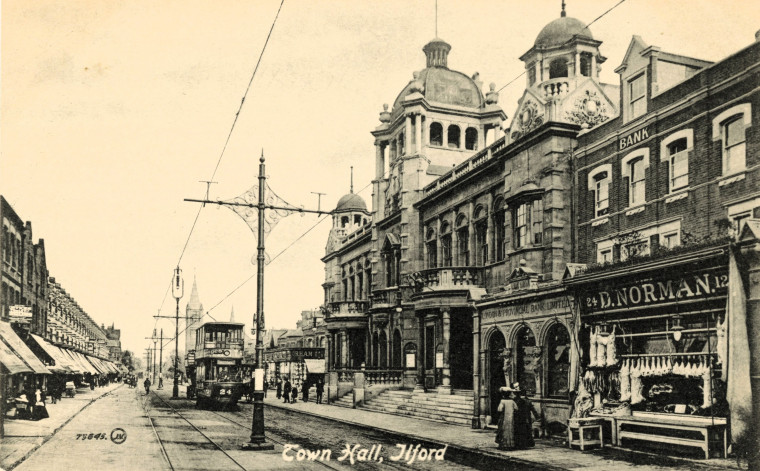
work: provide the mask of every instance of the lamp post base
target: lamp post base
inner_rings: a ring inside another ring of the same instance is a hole
[[[267,443],[265,438],[264,415],[264,394],[263,389],[254,391],[252,431],[251,432],[250,441],[242,446],[242,449],[247,450],[273,450],[275,446],[271,443]]]

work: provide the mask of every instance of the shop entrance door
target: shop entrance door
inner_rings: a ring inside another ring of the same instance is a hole
[[[497,330],[492,334],[488,344],[489,378],[489,392],[491,424],[498,424],[498,415],[497,411],[500,400],[500,388],[506,386],[506,382],[504,368],[504,354],[506,346],[506,342],[505,338],[501,332]]]

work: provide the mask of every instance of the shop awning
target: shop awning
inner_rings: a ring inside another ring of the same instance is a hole
[[[71,357],[73,362],[77,365],[79,372],[84,374],[88,373],[92,373],[97,374],[96,370],[82,357],[79,353],[72,350],[65,350],[67,354]]]
[[[61,361],[60,352],[56,347],[37,335],[32,334],[30,335],[43,351],[54,360],[55,364],[54,366],[48,366],[48,369],[54,372],[63,373],[69,373],[70,371],[65,362]]]
[[[1,339],[0,341],[0,366],[2,366],[3,373],[6,374],[33,373],[33,370],[26,365],[24,363]]]
[[[321,374],[325,373],[325,359],[305,359],[304,361],[306,365],[307,371],[309,373],[314,373]]]
[[[39,374],[52,374],[39,359],[34,354],[29,348],[13,330],[9,323],[0,322],[0,336],[2,339],[9,347],[27,366],[31,368],[34,373]]]
[[[58,347],[58,349],[61,355],[61,358],[69,369],[76,374],[80,374],[84,373],[81,365],[74,358],[70,351],[66,349]]]
[[[100,363],[99,359],[96,358],[85,354],[85,357],[93,367],[97,370],[98,374],[106,374],[107,372],[105,367]]]
[[[98,370],[94,368],[90,362],[87,359],[85,355],[78,352],[73,352],[78,358],[84,369],[91,374],[99,374]]]

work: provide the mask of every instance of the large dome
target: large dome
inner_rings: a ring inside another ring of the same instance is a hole
[[[594,39],[589,29],[584,23],[577,19],[569,17],[563,16],[551,22],[544,27],[536,38],[534,45],[537,47],[549,47],[562,45],[569,41],[576,36],[588,39]]]
[[[451,48],[449,44],[436,37],[424,46],[423,51],[426,55],[426,68],[419,72],[415,72],[414,79],[401,91],[393,105],[392,113],[399,113],[402,108],[403,101],[409,93],[420,92],[429,102],[477,109],[483,105],[484,98],[479,85],[471,78],[460,72],[449,69],[447,63],[447,57]]]
[[[417,78],[408,84],[398,96],[393,106],[392,112],[399,112],[402,108],[402,102],[412,90],[417,90],[422,85],[422,95],[430,102],[435,102],[441,104],[452,105],[478,109],[482,106],[484,99],[480,89],[473,79],[462,73],[441,67],[429,67],[419,72]]]
[[[365,201],[357,194],[353,193],[349,193],[340,198],[338,202],[335,210],[336,212],[353,211],[367,211],[367,207]]]

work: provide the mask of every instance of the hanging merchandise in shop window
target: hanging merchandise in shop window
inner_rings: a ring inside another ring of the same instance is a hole
[[[586,292],[582,299],[582,305],[585,313],[598,313],[610,309],[633,307],[650,306],[679,300],[699,298],[705,298],[725,293],[728,283],[728,276],[726,272],[716,272],[712,270],[707,270],[678,277],[674,276],[657,280],[638,282],[597,291]]]

